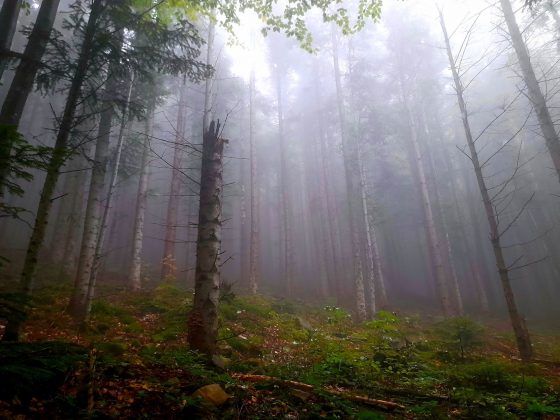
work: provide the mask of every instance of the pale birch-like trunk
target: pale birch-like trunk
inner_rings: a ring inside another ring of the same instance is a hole
[[[87,294],[100,230],[104,197],[103,195],[109,158],[110,138],[114,114],[112,104],[113,96],[117,88],[116,81],[111,79],[113,72],[109,71],[103,96],[103,110],[100,117],[93,161],[93,165],[85,213],[84,223],[76,276],[74,282],[74,286],[69,305],[69,311],[75,319],[83,318],[83,312],[86,305]]]
[[[135,218],[132,245],[132,253],[130,269],[128,279],[130,287],[133,291],[137,291],[141,289],[141,279],[142,253],[145,216],[147,201],[148,182],[149,172],[148,164],[150,141],[153,133],[154,105],[150,104],[146,119],[145,132],[142,145],[143,147],[138,188],[137,198],[135,210]]]
[[[373,282],[370,288],[370,298],[372,302],[370,309],[372,317],[375,313],[377,308],[385,309],[389,306],[386,290],[385,279],[380,256],[376,230],[374,224],[370,222],[370,216],[366,197],[371,196],[368,192],[368,185],[365,170],[361,156],[361,151],[358,155],[361,181],[361,194],[364,220],[366,231],[367,248],[368,260],[370,264],[369,268],[370,272],[369,277]]]
[[[176,262],[175,253],[176,249],[177,223],[178,221],[177,212],[179,205],[179,197],[181,184],[180,173],[179,169],[181,164],[182,154],[182,147],[185,140],[185,119],[187,110],[186,105],[186,84],[184,77],[180,93],[177,117],[177,123],[173,156],[173,166],[171,169],[172,173],[166,219],[166,230],[161,275],[161,280],[176,279]]]
[[[560,140],[554,126],[554,123],[548,108],[545,97],[541,89],[530,60],[529,52],[523,38],[515,17],[510,0],[500,0],[501,6],[511,39],[512,44],[517,56],[522,75],[527,89],[527,94],[533,106],[537,116],[543,137],[545,138],[546,145],[553,162],[557,175],[560,181]]]
[[[341,135],[343,160],[347,193],[348,211],[348,215],[351,238],[351,248],[353,263],[353,273],[356,313],[358,321],[364,321],[367,316],[365,291],[362,265],[360,251],[360,238],[356,216],[358,212],[356,200],[357,198],[357,187],[359,186],[360,178],[355,166],[356,159],[352,159],[356,156],[355,144],[347,138],[342,88],[336,35],[334,25],[331,28],[331,34],[333,50],[333,63],[336,89],[339,120]]]
[[[254,136],[255,114],[254,102],[255,90],[255,74],[252,68],[249,85],[249,146],[250,168],[250,225],[250,240],[249,263],[249,289],[252,294],[256,294],[258,289],[259,279],[259,269],[258,265],[259,257],[259,216],[260,204],[259,200],[260,196],[258,186],[258,180],[257,151]]]
[[[220,124],[212,121],[203,137],[203,150],[200,187],[200,205],[199,210],[194,302],[187,323],[187,337],[190,348],[210,356],[215,353],[218,330],[218,313],[220,278],[219,259],[221,245],[223,178],[223,152],[225,140],[220,137]]]
[[[87,289],[87,293],[85,303],[80,320],[82,322],[87,322],[90,316],[92,304],[95,292],[98,273],[99,271],[102,253],[108,228],[109,214],[113,204],[118,177],[124,140],[125,131],[132,90],[134,83],[134,77],[132,75],[128,88],[125,104],[122,111],[119,131],[116,148],[114,152],[114,163],[110,182],[100,222],[99,232],[96,243],[92,267]]]
[[[472,162],[490,229],[490,238],[494,253],[497,267],[512,326],[521,358],[526,361],[532,359],[533,351],[530,336],[524,320],[519,313],[515,299],[509,276],[509,270],[505,260],[501,244],[501,236],[493,204],[490,197],[482,170],[471,129],[466,105],[463,94],[464,90],[452,52],[449,38],[442,14],[440,10],[439,17],[445,41],[448,58],[452,73],[465,134],[470,153],[470,158]]]

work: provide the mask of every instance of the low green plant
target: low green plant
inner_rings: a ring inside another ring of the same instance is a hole
[[[484,330],[481,325],[469,318],[465,317],[456,317],[447,319],[438,323],[434,331],[440,340],[440,344],[444,351],[449,353],[451,357],[458,357],[463,361],[467,354],[482,344],[482,334]]]

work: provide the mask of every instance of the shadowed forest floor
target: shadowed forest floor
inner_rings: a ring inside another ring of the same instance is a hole
[[[23,344],[0,344],[0,418],[134,418],[252,418],[345,418],[368,419],[397,418],[560,418],[560,337],[558,332],[533,331],[533,339],[538,361],[524,366],[517,358],[512,336],[506,323],[484,320],[480,323],[467,318],[456,318],[445,321],[419,314],[380,312],[375,320],[359,325],[353,323],[348,313],[334,306],[320,307],[259,296],[247,297],[223,296],[220,318],[220,356],[211,367],[186,347],[185,322],[193,294],[165,284],[152,291],[134,294],[101,289],[92,311],[92,320],[85,330],[78,334],[65,310],[70,284],[46,287],[37,293],[32,314],[25,327]],[[207,384],[218,384],[231,396],[226,403],[217,407],[191,394]],[[351,395],[399,403],[405,408],[390,409],[353,401]],[[262,378],[254,383],[241,374],[267,376],[312,385],[312,390]]]

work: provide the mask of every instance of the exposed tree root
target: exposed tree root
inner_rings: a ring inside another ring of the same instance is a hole
[[[367,405],[392,410],[406,408],[402,405],[394,402],[370,398],[365,396],[351,394],[347,392],[328,388],[317,389],[315,386],[299,382],[289,380],[285,380],[265,375],[243,374],[237,374],[235,373],[231,375],[238,380],[249,382],[273,382],[283,386],[308,392],[315,392],[319,390],[356,402]]]

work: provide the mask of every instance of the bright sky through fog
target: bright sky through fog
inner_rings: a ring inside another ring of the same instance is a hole
[[[242,15],[240,27],[236,29],[238,43],[227,48],[228,53],[232,58],[232,72],[236,75],[242,77],[245,81],[249,80],[251,68],[254,64],[256,75],[257,83],[268,77],[267,53],[264,40],[260,32],[261,24],[257,16],[253,12]],[[384,2],[384,8],[412,8],[415,13],[425,17],[427,21],[433,23],[432,28],[435,33],[439,34],[441,30],[439,24],[436,7],[437,2],[442,7],[449,32],[452,32],[465,16],[472,15],[488,6],[489,2],[485,0],[465,0],[461,1],[455,0],[416,0],[398,1],[394,0]],[[496,16],[496,12],[489,9],[485,14],[485,18],[480,20],[480,24],[484,21],[489,22]],[[250,40],[253,33],[254,41]]]

